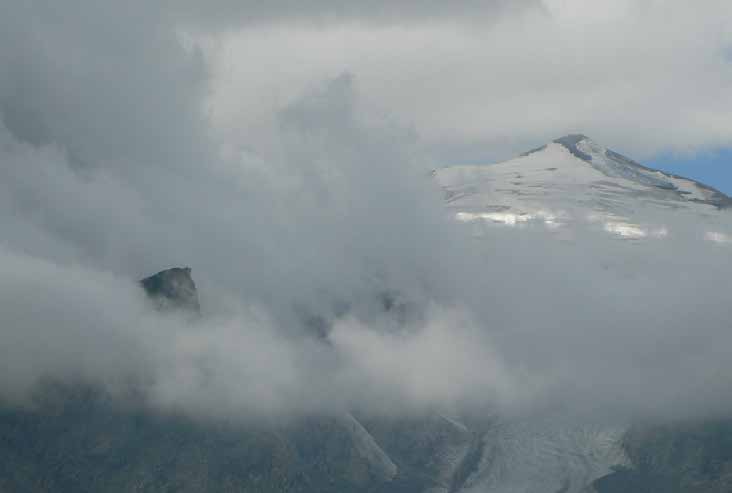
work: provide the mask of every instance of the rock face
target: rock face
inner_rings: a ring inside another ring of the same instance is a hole
[[[161,271],[140,281],[142,286],[150,298],[162,309],[183,309],[193,311],[197,313],[200,312],[200,305],[197,290],[194,282],[191,276],[191,269],[188,267],[179,268],[177,267]]]

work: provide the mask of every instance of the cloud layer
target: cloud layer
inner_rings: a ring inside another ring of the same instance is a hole
[[[423,9],[424,16],[412,16],[395,23],[331,22],[314,25],[281,21],[264,24],[226,35],[214,62],[217,89],[213,98],[214,116],[230,131],[236,127],[241,137],[255,131],[270,109],[319,79],[347,70],[357,77],[364,103],[413,126],[443,163],[505,158],[568,133],[584,132],[609,146],[644,159],[662,152],[690,152],[729,146],[732,65],[729,57],[732,41],[725,23],[732,13],[728,2],[711,0],[693,4],[676,0],[639,2],[592,2],[547,0],[518,10],[482,16],[467,8],[465,16]]]
[[[708,20],[725,12],[726,4],[710,2],[706,18],[670,1],[667,20],[657,20],[661,3],[615,9],[598,18],[561,3],[512,10],[500,3],[480,15],[448,15],[436,1],[410,7],[403,22],[389,21],[390,3],[376,16],[354,7],[334,16],[328,2],[300,11],[283,3],[252,14],[223,4],[204,20],[191,8],[134,2],[113,6],[80,0],[72,4],[3,2],[0,51],[0,245],[0,357],[5,363],[0,389],[3,400],[22,401],[43,378],[92,382],[121,393],[131,384],[139,385],[150,405],[204,415],[247,416],[354,409],[408,413],[437,408],[479,413],[568,412],[611,419],[642,415],[729,412],[729,380],[726,284],[729,250],[700,242],[617,243],[591,231],[577,231],[574,243],[564,243],[532,229],[505,231],[477,242],[447,217],[428,172],[446,156],[509,152],[512,148],[580,125],[609,144],[651,152],[668,143],[713,147],[727,139],[725,33]],[[134,282],[170,265],[190,265],[199,287],[205,316],[196,322],[154,312]],[[671,55],[664,33],[686,33]]]

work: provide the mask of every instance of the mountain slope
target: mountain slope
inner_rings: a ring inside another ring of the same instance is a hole
[[[470,226],[479,237],[492,227],[541,227],[563,238],[573,239],[573,232],[582,228],[596,229],[619,239],[639,241],[674,241],[679,238],[710,241],[721,244],[732,244],[732,199],[716,189],[690,179],[648,168],[600,145],[583,135],[568,135],[513,159],[498,164],[447,167],[434,171],[434,178],[444,191],[447,206],[457,220]],[[498,422],[483,436],[484,450],[482,462],[467,483],[468,491],[515,492],[686,493],[718,493],[732,491],[732,443],[730,439],[731,419],[666,424],[646,423],[629,426],[587,427],[548,422]]]
[[[621,469],[596,481],[594,487],[598,493],[633,493],[640,492],[689,493],[727,493],[732,491],[732,420],[716,420],[681,422],[658,425],[635,426],[628,431],[623,440],[632,467]]]
[[[81,384],[62,384],[50,380],[38,388],[32,403],[24,408],[0,402],[0,493],[21,492],[188,492],[327,493],[410,493],[424,491],[447,492],[462,464],[473,435],[459,423],[436,416],[406,420],[370,419],[367,427],[350,413],[302,417],[253,423],[245,421],[225,422],[198,420],[172,413],[160,413],[134,398],[142,394],[133,386],[129,400],[111,396],[102,390]],[[199,314],[198,293],[189,268],[172,268],[143,279],[140,284],[158,310]]]
[[[434,171],[434,178],[444,191],[447,207],[459,222],[468,224],[476,235],[481,236],[491,227],[541,227],[563,238],[573,239],[575,231],[584,228],[605,232],[612,238],[639,241],[672,241],[691,233],[696,239],[725,244],[732,242],[732,199],[718,190],[693,180],[645,167],[581,135],[568,135],[513,159],[498,164],[447,167]],[[687,423],[682,426],[651,425],[591,427],[546,421],[530,422],[498,420],[482,436],[483,450],[481,462],[466,483],[466,491],[525,492],[583,492],[587,491],[637,493],[678,491],[691,492],[729,492],[732,449],[728,442],[729,421]]]
[[[625,239],[663,238],[673,233],[673,217],[690,216],[708,223],[705,239],[723,242],[732,237],[728,214],[724,210],[732,206],[732,199],[716,189],[693,180],[651,169],[602,146],[583,135],[568,135],[511,160],[489,165],[455,166],[435,170],[434,176],[438,184],[444,189],[448,205],[459,221],[480,224],[496,223],[509,225],[538,224],[559,231],[566,227],[595,227]]]

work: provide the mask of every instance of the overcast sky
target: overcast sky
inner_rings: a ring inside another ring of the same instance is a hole
[[[732,6],[724,0],[707,0],[692,3],[679,0],[538,0],[517,2],[464,2],[450,5],[437,2],[415,2],[356,7],[348,3],[316,2],[296,10],[276,1],[270,8],[234,8],[230,14],[249,23],[245,29],[234,29],[218,39],[212,52],[214,90],[211,99],[214,120],[230,130],[250,135],[275,108],[323,78],[347,72],[354,76],[364,104],[415,129],[442,162],[493,160],[507,157],[570,132],[582,132],[638,159],[651,159],[661,154],[686,153],[730,147],[732,140],[732,36],[728,27]]]
[[[0,398],[22,402],[42,378],[82,379],[118,390],[123,382],[142,381],[151,405],[203,414],[252,415],[361,408],[388,412],[439,409],[533,413],[556,408],[620,420],[649,415],[696,415],[730,411],[728,303],[729,249],[699,242],[620,243],[580,230],[573,244],[560,243],[529,227],[476,241],[450,220],[428,173],[437,165],[503,159],[569,132],[581,132],[640,161],[665,156],[707,156],[729,147],[732,136],[730,4],[726,1],[580,1],[370,2],[290,1],[132,2],[0,0],[0,322]],[[205,316],[195,322],[153,312],[134,282],[160,269],[189,264],[199,287]],[[330,328],[324,341],[302,336],[316,318]],[[383,313],[384,294],[398,301],[399,311]],[[673,226],[694,231],[695,223]]]

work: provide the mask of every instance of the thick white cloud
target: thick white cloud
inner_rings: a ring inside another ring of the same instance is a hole
[[[713,0],[692,3],[672,0],[639,2],[546,0],[543,5],[496,17],[433,16],[428,23],[417,18],[393,24],[344,22],[317,24],[269,23],[232,32],[222,40],[223,49],[214,55],[213,115],[228,130],[236,129],[245,142],[273,109],[318,80],[347,70],[355,76],[366,104],[415,128],[444,162],[505,157],[570,132],[585,132],[608,145],[642,158],[669,151],[689,151],[730,146],[732,63],[729,55],[732,44],[727,21],[732,15],[730,2]]]
[[[248,22],[227,9],[198,23],[189,11],[145,2],[110,4],[81,0],[70,4],[1,2],[0,95],[0,348],[5,370],[0,378],[0,397],[19,399],[44,377],[85,380],[118,388],[141,382],[152,405],[211,414],[256,415],[269,412],[385,407],[407,411],[436,407],[533,412],[555,406],[618,415],[730,411],[729,388],[727,310],[728,252],[724,246],[665,242],[646,246],[613,243],[590,232],[577,231],[575,244],[559,243],[529,228],[476,243],[447,219],[427,173],[440,159],[500,154],[579,128],[610,145],[647,152],[673,148],[723,145],[729,137],[729,60],[725,56],[727,3],[708,2],[704,9],[673,2],[624,5],[597,16],[569,3],[477,15],[477,1],[465,15],[449,15],[441,1],[410,7],[403,22],[354,10],[330,17],[324,2],[313,13],[284,4]],[[133,281],[170,265],[190,265],[201,289],[204,317],[195,323],[152,313]],[[302,334],[322,322],[333,330],[316,341]]]

